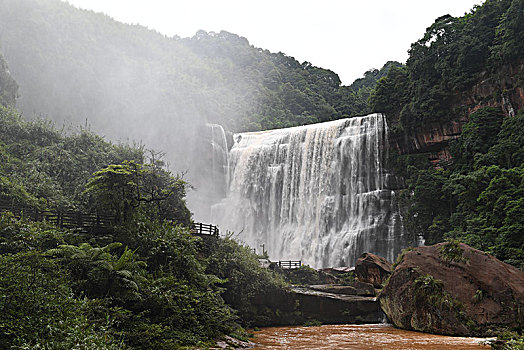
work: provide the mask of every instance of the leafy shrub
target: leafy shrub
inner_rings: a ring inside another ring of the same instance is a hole
[[[439,252],[439,257],[447,263],[455,262],[458,263],[468,263],[469,259],[463,256],[464,250],[460,245],[459,241],[453,239],[449,239],[445,244],[440,247]]]

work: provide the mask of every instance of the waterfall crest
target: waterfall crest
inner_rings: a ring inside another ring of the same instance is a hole
[[[401,249],[413,244],[404,234],[399,213],[392,205],[394,191],[387,189],[387,174],[384,169],[387,145],[387,127],[385,119],[380,113],[371,115],[285,129],[235,134],[234,143],[229,155],[230,173],[229,190],[226,198],[212,208],[212,218],[221,228],[235,232],[238,239],[258,249],[263,243],[271,259],[300,260],[317,268],[331,266],[351,266],[362,252],[372,252],[393,260]]]

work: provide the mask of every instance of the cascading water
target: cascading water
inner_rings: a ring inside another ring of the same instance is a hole
[[[238,239],[253,247],[259,248],[263,243],[271,259],[300,260],[317,268],[331,266],[351,266],[362,252],[372,252],[393,260],[402,248],[414,243],[404,235],[399,213],[392,206],[393,191],[386,188],[388,176],[383,166],[387,144],[387,126],[384,117],[378,113],[369,116],[338,120],[324,123],[269,131],[234,134],[234,144],[229,154],[230,170],[230,182],[228,196],[212,208],[212,218],[221,228],[236,232]]]
[[[201,127],[198,134],[199,138],[196,143],[197,147],[194,151],[193,173],[190,174],[190,183],[196,187],[196,191],[190,191],[188,194],[188,201],[190,206],[194,213],[195,220],[205,222],[211,222],[211,205],[220,201],[225,198],[228,192],[229,176],[230,167],[229,162],[227,137],[224,129],[221,125],[208,123]]]

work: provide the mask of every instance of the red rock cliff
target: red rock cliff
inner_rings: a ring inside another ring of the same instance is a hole
[[[524,88],[523,84],[524,78],[524,63],[514,67],[507,66],[492,74],[483,73],[480,81],[471,90],[464,92],[456,92],[452,108],[456,113],[449,122],[441,123],[432,123],[416,129],[410,133],[392,137],[391,142],[402,154],[411,153],[429,153],[430,160],[437,166],[443,161],[449,161],[451,157],[448,150],[448,142],[459,137],[462,130],[462,125],[468,121],[470,114],[483,107],[499,107],[507,117],[513,117],[518,110],[524,106]]]

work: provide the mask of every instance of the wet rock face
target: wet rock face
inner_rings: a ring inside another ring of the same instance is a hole
[[[485,72],[477,83],[470,89],[455,93],[452,99],[451,106],[454,112],[449,121],[429,122],[408,133],[390,135],[391,146],[397,149],[401,154],[428,153],[429,158],[435,167],[449,162],[451,158],[448,147],[450,141],[459,138],[464,124],[468,122],[470,114],[484,107],[497,107],[501,109],[506,117],[513,117],[518,110],[524,107],[524,88],[518,78],[524,71],[524,63],[514,66],[503,66],[497,71],[489,74]]]
[[[499,327],[516,328],[524,326],[524,273],[484,252],[472,248],[464,244],[456,244],[450,247],[448,242],[431,246],[417,248],[404,254],[400,264],[396,267],[388,283],[381,292],[379,296],[381,307],[391,322],[400,328],[449,335],[487,335],[488,331]]]
[[[382,285],[391,273],[391,264],[385,258],[369,253],[363,253],[359,258],[356,263],[355,270],[355,275],[359,281],[372,284],[376,288],[382,288]]]

